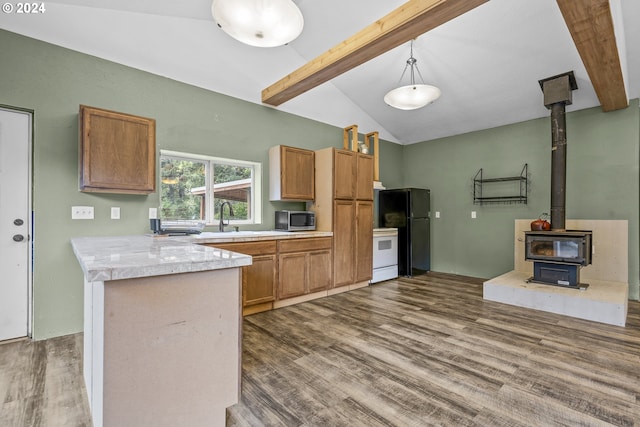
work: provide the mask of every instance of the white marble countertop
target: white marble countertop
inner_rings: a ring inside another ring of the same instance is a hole
[[[72,247],[88,282],[103,281],[212,270],[245,266],[252,264],[252,257],[246,255],[197,244],[189,237],[158,237],[150,235],[139,236],[91,237],[71,238]]]
[[[88,281],[103,281],[221,269],[251,265],[252,257],[247,255],[206,246],[202,244],[305,238],[320,237],[331,237],[333,232],[320,232],[241,231],[237,232],[204,232],[198,235],[180,236],[152,235],[89,237],[77,237],[71,239],[72,248]]]

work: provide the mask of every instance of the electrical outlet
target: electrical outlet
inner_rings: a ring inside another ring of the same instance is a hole
[[[71,219],[94,219],[94,206],[72,206],[71,211]]]
[[[472,219],[476,219],[477,217],[476,211],[471,211],[471,217]]]
[[[149,208],[149,219],[157,219],[157,208]]]
[[[111,207],[111,219],[120,219],[120,207]]]

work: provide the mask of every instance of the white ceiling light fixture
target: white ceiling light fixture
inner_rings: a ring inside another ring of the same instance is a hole
[[[239,41],[252,46],[261,47],[274,47],[284,45],[297,38],[302,31],[304,20],[299,8],[290,0],[213,0],[212,7],[212,14],[219,27],[229,35]]]
[[[409,67],[410,71],[410,85],[401,86],[388,92],[384,98],[385,103],[392,107],[403,110],[412,110],[424,107],[438,99],[441,95],[440,89],[434,86],[425,84],[417,65],[417,61],[413,56],[413,41],[412,39],[410,57],[407,61],[403,72],[400,79],[400,84]],[[422,81],[422,84],[416,84],[415,77],[416,71]]]

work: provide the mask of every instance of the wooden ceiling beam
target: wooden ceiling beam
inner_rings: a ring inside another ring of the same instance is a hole
[[[629,105],[617,46],[609,0],[556,0],[579,53],[604,112],[626,108]]]
[[[484,3],[489,0],[410,0],[384,17],[360,31],[262,91],[262,102],[276,106],[285,102],[408,41],[413,39],[440,25],[445,23]]]

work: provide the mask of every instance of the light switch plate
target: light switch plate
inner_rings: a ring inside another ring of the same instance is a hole
[[[71,219],[94,219],[94,206],[71,206]]]
[[[111,219],[120,219],[120,207],[111,207]]]
[[[441,212],[437,211],[435,213],[435,218],[440,218],[440,213]]]
[[[471,217],[472,219],[476,219],[477,216],[476,211],[471,211]]]
[[[157,208],[149,208],[149,219],[157,219]]]

